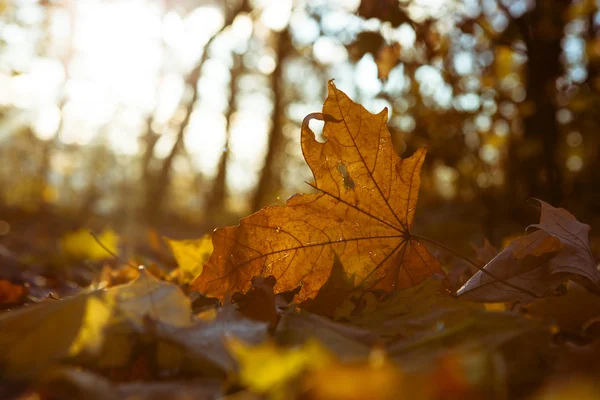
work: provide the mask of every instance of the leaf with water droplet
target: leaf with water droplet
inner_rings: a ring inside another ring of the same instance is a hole
[[[239,226],[217,229],[213,235],[214,251],[199,278],[193,283],[192,288],[205,294],[223,299],[235,292],[246,292],[250,287],[252,277],[273,274],[276,279],[275,294],[303,285],[296,299],[302,301],[315,297],[331,275],[334,258],[338,257],[345,276],[352,277],[352,288],[359,291],[374,289],[387,291],[415,286],[434,273],[442,272],[439,263],[420,242],[412,239],[410,232],[414,217],[420,183],[420,170],[425,157],[425,149],[418,150],[410,157],[402,159],[395,153],[386,124],[387,109],[375,115],[354,102],[330,82],[329,94],[321,113],[310,114],[303,122],[301,133],[302,152],[316,180],[311,185],[318,193],[292,196],[284,206],[267,207],[241,220]],[[324,143],[318,142],[307,123],[312,119],[326,121],[323,130]]]

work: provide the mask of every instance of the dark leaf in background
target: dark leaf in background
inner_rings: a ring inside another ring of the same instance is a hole
[[[348,46],[349,54],[351,58],[354,62],[358,62],[366,54],[370,53],[375,57],[385,42],[383,38],[379,32],[374,32],[366,31],[358,34],[355,40]]]
[[[389,22],[395,27],[401,25],[402,23],[411,21],[401,7],[400,9],[400,2],[397,0],[362,0],[358,11],[358,15],[366,19],[375,18]]]
[[[465,299],[488,302],[511,301],[532,301],[532,296],[498,281],[496,277],[513,285],[527,290],[540,297],[552,295],[557,286],[567,279],[574,279],[579,281],[592,291],[597,291],[600,280],[600,273],[597,269],[589,245],[589,226],[578,221],[567,211],[561,208],[555,208],[540,200],[541,207],[540,223],[530,226],[538,230],[514,241],[485,266],[485,270],[492,273],[494,277],[479,271],[459,290],[458,294]]]

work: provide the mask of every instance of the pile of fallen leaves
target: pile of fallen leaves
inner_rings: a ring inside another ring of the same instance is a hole
[[[35,296],[31,286],[0,279],[0,372],[0,398],[29,399],[264,399],[501,399],[514,398],[551,399],[599,399],[600,349],[600,275],[589,244],[590,227],[576,220],[570,213],[541,201],[541,221],[498,253],[488,242],[470,260],[439,243],[412,233],[425,148],[402,160],[394,151],[386,124],[387,110],[374,116],[330,84],[323,112],[306,116],[300,137],[304,156],[314,174],[313,193],[293,196],[284,206],[270,206],[241,220],[239,226],[222,228],[198,240],[166,240],[179,266],[171,274],[135,266],[106,267],[89,287],[69,290],[70,296]],[[108,231],[99,238],[106,249],[89,250],[89,237],[79,231],[62,241],[64,253],[76,258],[101,259],[116,249],[117,237]],[[458,258],[453,264],[442,265],[425,245],[449,252]],[[317,141],[308,124],[311,119],[324,120],[323,142]]]

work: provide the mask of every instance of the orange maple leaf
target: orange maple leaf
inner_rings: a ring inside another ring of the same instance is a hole
[[[237,291],[249,290],[253,276],[273,276],[278,280],[274,289],[276,293],[303,286],[295,300],[300,301],[314,297],[329,277],[336,255],[356,289],[379,289],[388,291],[414,286],[436,272],[441,272],[439,263],[422,244],[412,238],[410,232],[415,212],[420,184],[420,170],[426,153],[425,149],[418,150],[410,158],[402,159],[395,153],[387,125],[387,108],[378,114],[370,113],[339,90],[330,82],[328,95],[321,113],[310,114],[304,120],[301,132],[301,143],[304,156],[316,179],[311,185],[318,193],[297,195],[290,198],[284,206],[269,206],[241,220],[239,226],[216,229],[213,235],[214,250],[200,277],[194,281],[191,288],[221,299]],[[326,143],[318,142],[308,126],[310,119],[325,120],[323,132]]]

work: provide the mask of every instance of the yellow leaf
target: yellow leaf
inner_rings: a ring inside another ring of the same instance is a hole
[[[80,260],[92,260],[97,261],[107,259],[113,256],[103,248],[102,248],[86,228],[66,234],[61,240],[60,245],[62,250],[68,258]],[[118,246],[119,238],[114,231],[110,229],[106,229],[98,236],[98,240],[109,250],[116,254],[118,253]]]
[[[238,362],[240,368],[239,373],[239,381],[251,390],[258,393],[270,393],[276,397],[278,393],[282,393],[289,382],[304,372],[327,365],[334,360],[330,352],[326,349],[316,340],[309,340],[300,347],[296,348],[288,348],[278,347],[274,342],[267,342],[254,347],[232,337],[226,343],[228,350]]]
[[[69,355],[74,356],[85,351],[93,353],[97,353],[103,344],[104,340],[104,331],[109,322],[112,315],[112,308],[101,298],[97,296],[89,297],[86,307],[81,327],[69,350]]]
[[[199,239],[185,240],[175,240],[164,237],[164,239],[170,248],[178,264],[179,270],[178,280],[180,284],[189,284],[197,278],[202,272],[203,266],[208,260],[213,251],[212,237],[209,233]]]
[[[383,352],[375,350],[367,362],[347,364],[342,364],[338,362],[330,364],[323,368],[310,372],[306,378],[304,386],[309,392],[311,399],[320,400],[359,400],[363,399],[380,400],[389,400],[403,398],[419,398],[413,393],[406,397],[405,378],[397,366],[387,359]]]

